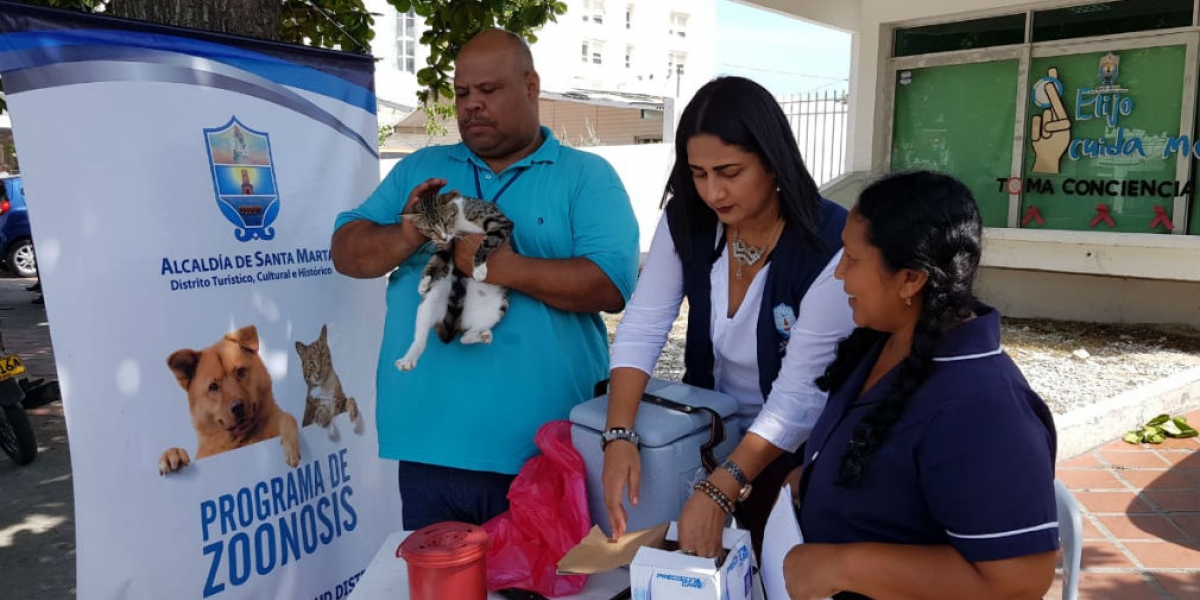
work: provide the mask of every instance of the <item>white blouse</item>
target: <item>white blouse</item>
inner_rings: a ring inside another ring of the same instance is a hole
[[[738,399],[742,430],[753,432],[781,449],[792,453],[807,439],[826,402],[826,393],[819,390],[813,382],[833,359],[838,342],[851,332],[854,326],[843,285],[832,276],[842,254],[839,250],[811,285],[800,304],[780,370],[765,405],[759,382],[756,329],[769,263],[755,276],[737,313],[728,318],[729,262],[727,245],[712,267],[710,333],[713,343],[715,388]],[[664,214],[660,220],[636,288],[619,323],[612,349],[611,368],[630,367],[652,374],[683,301],[683,270]]]

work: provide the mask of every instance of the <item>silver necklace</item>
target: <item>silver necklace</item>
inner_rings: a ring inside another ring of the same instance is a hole
[[[751,267],[760,261],[777,238],[782,228],[784,220],[780,219],[771,238],[761,247],[752,246],[740,239],[739,228],[734,228],[734,238],[732,244],[732,252],[737,264],[735,274],[736,280],[741,280],[743,276],[743,267]]]

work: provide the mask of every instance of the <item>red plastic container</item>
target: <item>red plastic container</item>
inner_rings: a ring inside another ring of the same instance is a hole
[[[481,527],[459,522],[444,522],[430,525],[411,534],[397,549],[397,556],[407,561],[410,600],[486,600],[486,555],[489,543],[488,535]]]

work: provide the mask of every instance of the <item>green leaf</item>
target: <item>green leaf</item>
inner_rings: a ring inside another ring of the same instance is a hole
[[[1160,425],[1168,421],[1170,418],[1168,414],[1161,414],[1151,419],[1147,424],[1147,426],[1155,426]]]
[[[1161,424],[1160,429],[1167,435],[1174,437],[1181,437],[1182,431],[1175,422],[1171,420],[1167,420]]]
[[[418,85],[425,86],[429,86],[433,81],[436,76],[435,70],[430,67],[424,68],[417,71],[416,76]]]
[[[1139,431],[1129,431],[1124,435],[1122,439],[1126,442],[1132,444],[1141,444],[1143,439]]]
[[[1177,416],[1172,419],[1173,424],[1179,429],[1180,433],[1175,436],[1181,438],[1196,437],[1200,434],[1197,430],[1188,424],[1186,417],[1182,416]]]
[[[545,7],[529,6],[522,8],[519,12],[520,20],[526,24],[539,24],[545,21]]]

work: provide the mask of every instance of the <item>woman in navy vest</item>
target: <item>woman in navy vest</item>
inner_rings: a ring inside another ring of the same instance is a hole
[[[1050,412],[1001,348],[999,313],[974,299],[972,287],[981,252],[981,218],[969,189],[950,176],[926,172],[892,175],[864,189],[844,228],[844,254],[835,274],[843,281],[858,329],[844,342],[820,384],[832,392],[806,446],[798,513],[805,542],[788,553],[784,568],[790,597],[796,600],[884,598],[1041,598],[1053,581],[1058,534],[1054,487],[1055,431]]]
[[[684,383],[724,392],[738,400],[741,429],[747,433],[730,457],[705,480],[698,482],[679,519],[681,548],[707,557],[718,554],[724,519],[736,510],[740,523],[751,531],[757,549],[765,520],[784,477],[797,463],[791,454],[805,441],[827,398],[813,383],[833,357],[837,344],[853,327],[845,294],[833,276],[847,210],[821,198],[816,183],[806,169],[789,124],[777,101],[762,86],[741,77],[722,77],[703,86],[682,113],[675,145],[675,161],[664,194],[665,209],[634,293],[615,335],[603,474],[605,502],[615,538],[625,532],[626,515],[621,499],[638,502],[640,464],[634,423],[640,399],[685,297],[688,304]]]

